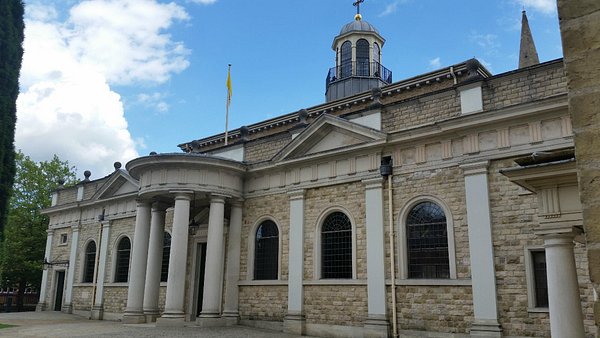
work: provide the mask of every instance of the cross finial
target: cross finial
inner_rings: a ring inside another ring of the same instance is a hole
[[[360,15],[360,4],[364,2],[364,0],[356,0],[353,4],[353,6],[357,7],[357,15]]]

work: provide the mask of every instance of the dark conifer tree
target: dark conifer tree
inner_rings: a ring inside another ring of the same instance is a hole
[[[0,5],[0,238],[6,222],[8,203],[15,173],[15,158],[14,143],[16,116],[16,101],[19,91],[19,86],[18,82],[23,52],[22,44],[24,37],[24,6],[22,0],[1,0]]]

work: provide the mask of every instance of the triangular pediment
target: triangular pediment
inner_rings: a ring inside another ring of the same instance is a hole
[[[113,197],[134,193],[139,190],[139,186],[137,181],[129,175],[125,170],[119,170],[114,172],[108,180],[104,184],[94,195],[92,198],[98,200],[103,199],[107,199]]]
[[[377,130],[334,116],[327,114],[323,114],[309,126],[304,130],[278,153],[274,156],[273,160],[277,161],[333,152],[339,150],[350,148],[377,142],[385,141],[386,134]]]

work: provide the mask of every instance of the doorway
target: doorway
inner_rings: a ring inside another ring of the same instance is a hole
[[[202,310],[203,297],[204,285],[204,281],[206,258],[206,247],[207,247],[206,243],[198,243],[196,253],[196,277],[198,290],[197,291],[197,298],[196,317],[199,316]]]
[[[64,286],[65,275],[65,271],[60,271],[56,272],[56,283],[55,296],[54,311],[61,311],[62,305]]]

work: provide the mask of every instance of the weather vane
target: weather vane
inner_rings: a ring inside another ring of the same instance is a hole
[[[357,7],[357,15],[360,15],[360,4],[364,2],[364,0],[357,0],[357,1],[353,3],[353,6]]]

